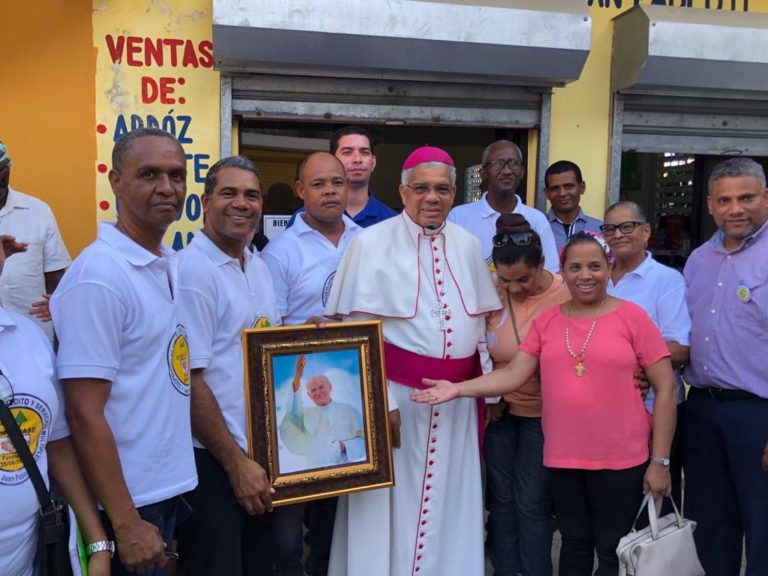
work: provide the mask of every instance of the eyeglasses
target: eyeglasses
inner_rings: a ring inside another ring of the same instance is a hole
[[[623,234],[627,235],[633,232],[637,226],[645,225],[647,223],[643,221],[625,221],[616,225],[608,224],[604,224],[599,227],[604,236],[609,237],[615,235],[617,228]]]
[[[499,172],[503,170],[505,166],[509,166],[510,170],[517,170],[522,169],[523,165],[522,161],[512,158],[508,159],[501,159],[493,160],[488,162],[484,165],[485,167],[489,166],[493,168],[494,171]]]
[[[533,232],[515,232],[513,233],[504,233],[498,234],[493,237],[492,242],[494,247],[502,247],[507,246],[510,242],[518,246],[526,246],[531,244],[533,237]]]
[[[406,184],[404,185],[418,195],[424,195],[433,190],[440,196],[447,196],[451,194],[453,190],[452,186],[445,184],[440,184],[435,186],[423,184],[417,184],[413,186]]]

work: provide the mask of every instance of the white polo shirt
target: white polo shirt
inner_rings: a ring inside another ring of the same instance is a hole
[[[191,438],[190,417],[189,348],[185,328],[178,319],[177,255],[164,245],[160,257],[144,249],[110,223],[99,223],[97,240],[86,248],[68,270],[51,300],[55,328],[60,340],[57,362],[60,379],[93,378],[110,381],[112,386],[103,412],[115,438],[124,477],[136,507],[153,504],[193,489],[197,483]]]
[[[28,442],[30,449],[43,478],[47,481],[48,466],[46,448],[47,442],[67,437],[69,433],[63,413],[63,402],[59,395],[52,349],[44,333],[27,317],[0,309],[0,369],[6,380],[0,381],[0,398],[12,398],[9,407]],[[0,556],[3,574],[31,574],[38,536],[39,501],[31,481],[4,427],[0,425],[0,543]]]
[[[249,250],[245,250],[243,271],[238,260],[225,253],[201,230],[180,254],[179,279],[179,316],[183,325],[187,327],[191,353],[190,369],[204,369],[204,379],[215,396],[229,431],[243,450],[247,452],[246,427],[246,414],[244,398],[244,370],[241,337],[243,329],[280,325],[280,315],[269,271],[264,263]],[[206,447],[194,437],[193,444],[200,449]]]
[[[482,196],[478,201],[454,207],[449,214],[448,220],[461,226],[473,234],[480,240],[482,250],[486,263],[490,265],[493,246],[492,239],[496,232],[496,221],[500,215],[490,205],[487,200],[487,191]],[[541,239],[546,269],[554,273],[558,272],[560,267],[559,256],[551,227],[545,214],[524,204],[520,197],[516,195],[516,205],[512,213],[521,214],[528,222],[533,230],[537,232]]]
[[[269,268],[272,276],[279,308],[284,324],[291,325],[303,324],[312,316],[322,316],[336,271],[344,251],[349,242],[363,230],[349,218],[342,215],[345,228],[337,247],[319,232],[308,226],[302,217],[297,217],[293,225],[269,243],[260,255]]]
[[[0,280],[0,304],[5,308],[27,316],[31,303],[42,300],[42,296],[46,291],[44,273],[66,269],[72,262],[60,234],[56,220],[49,206],[39,199],[9,188],[6,204],[0,211],[0,234],[15,236],[18,241],[28,243],[27,251],[18,253],[7,259]],[[45,332],[52,343],[53,329],[50,322],[44,323],[30,316]]]
[[[634,270],[627,273],[615,284],[609,279],[607,293],[612,296],[633,302],[645,310],[660,331],[665,341],[674,341],[681,345],[689,346],[690,342],[691,321],[686,302],[687,288],[682,274],[676,270],[655,261],[650,252],[646,252],[645,260]],[[683,383],[678,374],[677,379],[677,402],[682,402],[684,395]],[[648,409],[652,412],[654,395],[651,389],[645,401]]]

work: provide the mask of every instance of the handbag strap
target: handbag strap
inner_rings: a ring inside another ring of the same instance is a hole
[[[664,498],[668,498],[672,504],[676,519],[676,523],[680,529],[684,526],[683,520],[671,495],[661,498],[657,504],[656,500],[652,497],[652,492],[648,492],[644,497],[632,526],[633,531],[645,507],[648,509],[649,524],[651,529],[651,533],[654,540],[658,538],[658,519],[660,515],[662,505]]]
[[[27,472],[37,494],[38,499],[40,503],[41,514],[45,515],[56,511],[56,504],[51,500],[50,493],[46,486],[39,469],[32,455],[20,429],[11,411],[4,401],[0,398],[0,419],[12,442]]]

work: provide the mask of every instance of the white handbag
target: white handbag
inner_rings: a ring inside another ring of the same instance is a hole
[[[645,497],[633,524],[632,531],[620,540],[617,550],[620,566],[619,576],[704,576],[705,574],[698,558],[693,537],[693,532],[696,526],[695,522],[682,518],[674,502],[670,497],[675,512],[660,518],[661,500],[656,504],[650,492]],[[641,514],[647,506],[650,525],[638,531],[635,527]]]

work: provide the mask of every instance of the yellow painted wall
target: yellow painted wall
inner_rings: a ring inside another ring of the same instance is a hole
[[[98,52],[96,67],[96,127],[97,161],[94,172],[96,183],[94,202],[99,220],[115,220],[115,202],[107,177],[114,140],[133,129],[144,126],[159,127],[175,135],[184,148],[187,158],[187,195],[181,219],[171,225],[164,241],[178,250],[186,245],[193,232],[202,227],[201,195],[206,172],[219,158],[219,73],[213,70],[211,0],[194,0],[141,3],[109,0],[93,0],[93,43]]]
[[[634,6],[636,2],[631,0],[580,0],[591,7],[592,23],[591,49],[580,79],[562,88],[555,89],[552,100],[552,110],[550,150],[549,163],[565,159],[576,162],[581,168],[588,188],[582,202],[585,212],[596,217],[602,215],[605,206],[610,150],[611,103],[610,74],[613,17]],[[691,9],[734,10],[743,11],[746,3],[750,12],[768,12],[768,0],[690,0]],[[667,4],[670,10],[688,10],[679,6],[686,0],[669,0],[665,1],[640,0],[642,4]]]
[[[38,197],[48,203],[55,213],[67,247],[73,256],[94,239],[96,227],[96,209],[94,205],[94,166],[96,153],[94,102],[95,51],[92,40],[91,0],[47,0],[44,5],[26,0],[4,0],[0,12],[3,48],[0,69],[0,138],[8,147],[12,159],[11,186]]]

